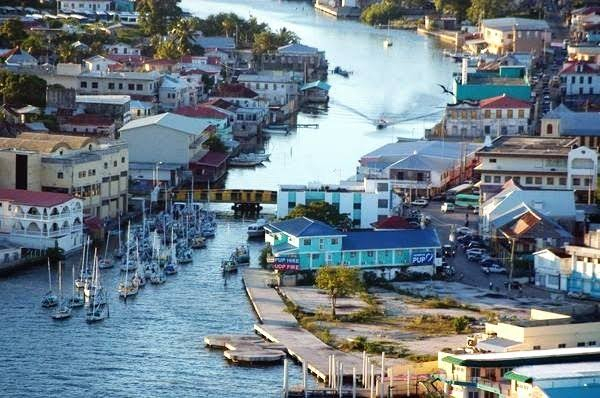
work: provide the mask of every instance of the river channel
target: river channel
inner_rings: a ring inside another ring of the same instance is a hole
[[[244,292],[239,274],[224,280],[219,269],[220,260],[246,240],[247,222],[221,216],[216,237],[209,241],[207,248],[195,253],[194,263],[184,267],[163,286],[148,286],[126,304],[117,298],[116,289],[120,276],[118,268],[103,271],[103,281],[111,293],[110,318],[99,324],[86,325],[83,312],[75,310],[72,318],[63,322],[52,321],[49,311],[41,308],[40,299],[47,289],[47,274],[44,267],[30,269],[0,279],[0,395],[6,397],[276,397],[281,386],[282,366],[257,368],[230,366],[220,352],[204,349],[202,338],[207,334],[251,332],[256,318]],[[272,160],[260,169],[230,169],[226,183],[227,187],[275,189],[278,184],[298,184],[315,181],[334,182],[353,173],[361,155],[399,137],[421,137],[424,129],[438,121],[447,98],[443,97],[437,83],[448,84],[456,65],[443,57],[436,42],[407,31],[391,31],[394,46],[384,50],[382,42],[388,33],[350,21],[338,21],[315,12],[308,3],[267,0],[184,0],[182,6],[200,17],[217,12],[234,12],[246,17],[253,15],[277,29],[284,26],[298,34],[304,43],[325,50],[331,66],[339,65],[354,72],[348,80],[335,75],[329,77],[331,104],[326,114],[316,116],[299,114],[299,123],[319,123],[320,129],[301,129],[286,137],[273,136],[267,145]],[[377,131],[373,122],[382,116],[399,124]],[[290,384],[299,384],[301,380],[299,367],[291,366]],[[256,261],[260,243],[251,243],[252,261]],[[68,268],[65,278],[70,281],[71,275]]]

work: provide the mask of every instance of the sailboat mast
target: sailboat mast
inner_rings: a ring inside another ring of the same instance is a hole
[[[49,291],[52,291],[51,278],[51,276],[50,261],[48,257],[48,273],[49,287]]]
[[[59,291],[59,306],[62,301],[63,296],[62,293],[62,264],[59,260],[59,273],[58,277]]]

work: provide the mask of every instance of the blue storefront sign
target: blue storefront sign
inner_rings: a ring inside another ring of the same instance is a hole
[[[412,253],[411,264],[414,265],[433,265],[434,261],[434,254],[430,252],[426,252],[428,253]]]

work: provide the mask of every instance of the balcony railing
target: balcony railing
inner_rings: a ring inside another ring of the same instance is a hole
[[[12,218],[22,220],[45,221],[57,221],[66,219],[71,217],[74,215],[70,212],[66,213],[51,215],[31,214],[27,213],[12,213]]]
[[[16,236],[20,236],[37,237],[44,238],[46,237],[51,238],[66,235],[73,233],[78,233],[82,232],[82,226],[72,226],[74,227],[63,228],[55,230],[45,231],[47,232],[41,231],[21,230],[15,229],[11,230],[11,234]]]

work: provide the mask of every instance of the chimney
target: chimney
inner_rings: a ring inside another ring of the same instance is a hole
[[[463,58],[462,60],[461,79],[461,83],[462,85],[466,85],[467,84],[468,76],[468,60],[467,58]]]

